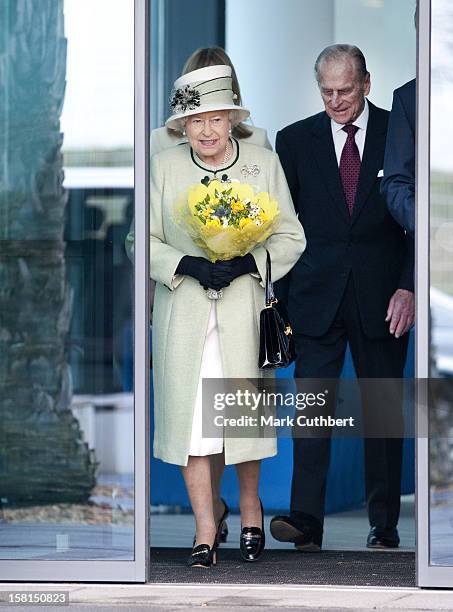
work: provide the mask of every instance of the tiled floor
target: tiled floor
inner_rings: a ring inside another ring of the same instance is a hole
[[[453,492],[450,491],[448,496],[443,499],[442,503],[432,504],[430,513],[431,555],[431,563],[434,565],[449,566],[453,566]]]
[[[7,559],[131,559],[133,554],[133,527],[118,525],[80,525],[62,522],[57,524],[45,523],[0,523],[0,558]],[[323,550],[356,551],[366,550],[365,543],[369,527],[366,512],[361,510],[326,516]],[[194,532],[194,522],[191,514],[151,514],[151,547],[187,548],[191,546]],[[453,566],[453,504],[445,503],[434,506],[431,511],[431,562],[436,565]],[[400,551],[413,551],[415,544],[414,496],[403,497],[399,530],[401,540]],[[238,514],[228,517],[229,535],[228,542],[222,546],[229,548],[237,548],[240,529],[240,518]],[[265,518],[267,538],[266,547],[270,549],[293,549],[293,545],[278,542],[269,535],[269,523],[272,516],[268,514]]]
[[[134,532],[132,527],[126,527],[107,525],[82,525],[67,523],[31,523],[0,524],[0,559],[16,560],[21,559],[56,560],[132,560],[134,553]]]

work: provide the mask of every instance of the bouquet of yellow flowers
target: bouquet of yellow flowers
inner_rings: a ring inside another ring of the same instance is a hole
[[[190,188],[186,200],[178,205],[176,221],[183,225],[195,242],[199,246],[207,253],[212,262],[219,260],[227,260],[247,254],[258,244],[263,242],[273,233],[279,218],[279,209],[277,201],[266,192],[257,193],[251,185],[235,181],[221,181],[215,179],[206,184],[197,184]]]

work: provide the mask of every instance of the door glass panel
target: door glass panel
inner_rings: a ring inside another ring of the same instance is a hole
[[[133,164],[134,28],[133,2],[102,0],[42,0],[33,3],[4,0],[0,4],[0,472],[0,559],[81,560],[89,559],[130,560],[134,559],[134,408],[132,347],[133,269],[124,246],[133,214],[134,182]]]
[[[430,464],[430,564],[453,566],[453,474],[452,469],[453,447],[453,154],[451,144],[453,137],[453,124],[451,120],[451,101],[453,93],[453,59],[452,50],[453,28],[453,10],[449,0],[432,0],[431,94],[431,161],[430,194],[431,201],[430,216],[430,265],[431,375],[433,380],[429,418],[430,438],[429,442]]]

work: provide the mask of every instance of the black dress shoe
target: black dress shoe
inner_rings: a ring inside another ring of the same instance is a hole
[[[224,511],[217,526],[217,530],[216,539],[218,544],[222,543],[226,543],[229,531],[228,530],[228,526],[226,522],[226,518],[228,517],[230,510],[227,504],[223,498],[220,499],[224,505]],[[196,533],[193,538],[193,546],[195,546],[196,538]]]
[[[255,527],[242,527],[240,537],[240,553],[243,560],[249,562],[257,561],[262,555],[264,551],[265,545],[264,516],[263,506],[260,499],[260,504],[262,516],[261,528]]]
[[[216,540],[211,548],[208,544],[200,544],[194,547],[190,556],[187,563],[189,567],[196,567],[209,568],[217,563],[217,542]]]
[[[219,544],[222,543],[226,543],[228,538],[229,530],[226,521],[222,521],[221,527],[219,531]]]
[[[229,531],[228,530],[228,526],[226,520],[229,514],[230,510],[227,504],[223,498],[220,499],[224,505],[224,511],[218,525],[218,543],[226,543]]]
[[[383,529],[376,527],[371,527],[370,531],[367,538],[367,547],[370,548],[382,549],[385,548],[396,548],[399,546],[400,540],[397,529],[395,528],[389,528]]]
[[[298,550],[305,552],[320,552],[322,544],[322,528],[313,525],[309,525],[308,522],[300,522],[290,516],[276,516],[271,520],[270,527],[271,534],[276,540],[284,542],[292,542]]]

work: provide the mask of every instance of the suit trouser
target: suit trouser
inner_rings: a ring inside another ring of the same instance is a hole
[[[395,436],[395,431],[403,433],[402,399],[402,381],[393,380],[402,378],[407,354],[408,333],[398,339],[392,336],[382,339],[370,339],[363,333],[353,281],[350,275],[342,301],[335,318],[327,333],[320,337],[312,337],[301,334],[295,334],[297,354],[295,376],[299,378],[322,378],[337,379],[340,375],[344,362],[346,348],[349,343],[357,378],[379,378],[387,381],[376,381],[376,389],[371,389],[364,384],[361,388],[363,412],[365,476],[365,488],[369,520],[371,525],[381,528],[395,527],[398,522],[400,507],[401,473],[403,438]],[[324,516],[326,480],[330,457],[331,439],[327,436],[318,438],[302,437],[293,439],[294,462],[291,495],[291,514],[300,512],[315,517],[322,525]],[[385,432],[391,429],[393,437],[385,438]],[[390,412],[380,408],[391,405]],[[365,432],[372,432],[373,437],[367,437]],[[392,423],[385,422],[390,418]]]

